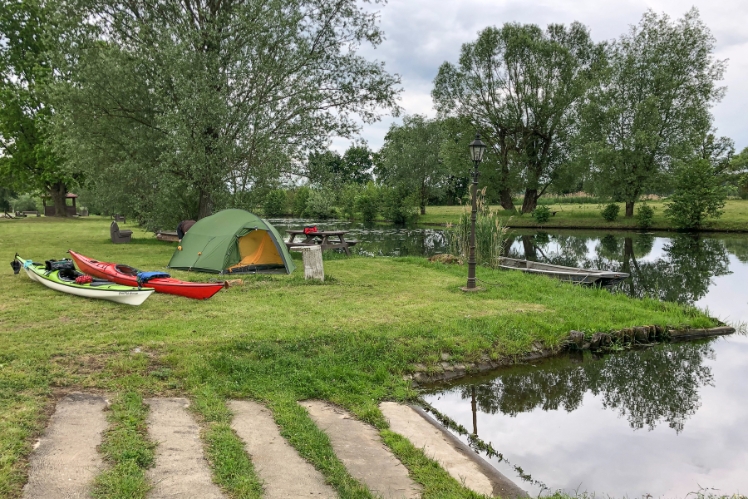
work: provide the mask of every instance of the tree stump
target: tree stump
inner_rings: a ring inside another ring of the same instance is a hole
[[[293,251],[299,251],[302,253],[305,275],[305,279],[317,279],[324,282],[324,270],[322,256],[322,251],[320,246],[298,246],[290,248]]]

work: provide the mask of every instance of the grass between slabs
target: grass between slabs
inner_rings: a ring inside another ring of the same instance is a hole
[[[300,269],[292,275],[246,276],[243,285],[225,290],[205,302],[155,293],[139,308],[56,293],[22,275],[13,275],[9,264],[15,253],[37,261],[64,257],[68,248],[103,261],[124,263],[146,270],[163,270],[176,245],[156,241],[152,235],[136,228],[132,244],[111,245],[107,219],[59,220],[40,218],[0,221],[0,253],[7,263],[0,267],[0,497],[18,497],[25,478],[25,460],[46,421],[53,391],[90,389],[118,395],[112,409],[111,426],[102,449],[112,467],[97,479],[97,490],[117,490],[107,497],[137,497],[148,485],[143,480],[152,447],[143,431],[142,398],[161,395],[188,396],[204,426],[203,435],[215,480],[233,497],[259,497],[260,484],[237,436],[230,430],[226,399],[251,398],[267,404],[288,441],[321,472],[342,497],[371,497],[370,492],[350,476],[334,454],[325,434],[318,429],[296,401],[307,399],[329,400],[379,428],[386,442],[408,467],[414,480],[422,484],[427,498],[474,497],[447,474],[390,432],[377,405],[383,400],[412,400],[418,394],[404,378],[418,362],[436,367],[445,352],[456,362],[476,361],[486,354],[493,358],[519,356],[539,346],[557,347],[571,329],[590,333],[646,324],[712,326],[715,322],[696,309],[647,299],[639,300],[601,290],[582,288],[541,277],[478,268],[477,278],[492,284],[482,293],[462,294],[466,267],[435,264],[421,258],[331,257],[325,261],[326,283],[306,282]],[[174,278],[208,281],[211,275],[172,271]]]
[[[146,421],[148,410],[140,395],[134,392],[126,392],[115,398],[110,407],[109,418],[110,426],[105,435],[100,449],[109,465],[107,469],[99,474],[94,485],[93,497],[104,499],[124,497],[135,499],[145,498],[150,486],[144,473],[154,462],[154,443],[148,440],[147,435]]]

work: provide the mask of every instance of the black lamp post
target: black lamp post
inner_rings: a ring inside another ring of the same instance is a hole
[[[477,189],[479,173],[479,165],[482,159],[486,146],[480,139],[480,134],[476,134],[475,140],[469,144],[470,155],[474,165],[472,173],[472,185],[471,194],[472,200],[471,223],[470,244],[468,266],[468,278],[466,287],[460,289],[464,291],[479,291],[481,288],[476,287],[475,270],[476,265],[475,256],[475,247],[476,243],[475,228],[477,212]]]

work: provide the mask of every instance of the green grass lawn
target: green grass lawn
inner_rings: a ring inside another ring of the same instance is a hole
[[[624,203],[619,203],[621,213],[615,222],[608,222],[603,219],[600,213],[604,205],[592,204],[564,204],[548,204],[549,209],[557,213],[545,224],[541,225],[536,223],[530,214],[521,215],[506,211],[502,211],[509,227],[550,228],[590,228],[613,229],[637,229],[636,218],[624,218],[625,208]],[[707,221],[702,230],[707,231],[748,231],[748,200],[728,200],[724,209],[724,213],[720,218]],[[456,223],[464,208],[460,206],[429,206],[426,214],[418,218],[418,223],[429,224],[435,224]],[[651,201],[647,203],[655,210],[654,223],[651,230],[669,230],[674,227],[665,216],[665,203],[661,201]],[[640,204],[635,206],[635,214]],[[492,209],[501,209],[498,205]]]
[[[147,412],[141,398],[158,394],[177,394],[189,397],[204,429],[203,436],[215,479],[231,497],[259,497],[261,489],[251,463],[229,426],[230,416],[225,400],[244,396],[267,404],[288,441],[325,476],[342,497],[372,497],[369,491],[348,474],[326,438],[296,401],[313,397],[338,403],[381,430],[385,443],[402,459],[428,498],[476,497],[404,440],[389,431],[377,405],[381,400],[412,400],[418,394],[403,377],[415,363],[436,364],[445,351],[457,362],[477,360],[486,353],[494,358],[519,355],[531,350],[535,341],[554,348],[573,329],[590,333],[646,324],[686,324],[705,328],[715,323],[697,310],[651,300],[636,300],[602,290],[581,288],[542,277],[478,268],[478,278],[491,284],[484,293],[466,294],[457,290],[466,281],[466,267],[434,264],[420,258],[377,258],[326,256],[326,283],[304,282],[302,269],[289,276],[248,276],[243,286],[224,290],[206,302],[155,293],[139,308],[57,293],[21,275],[14,275],[9,264],[15,254],[38,261],[64,257],[67,248],[104,261],[122,262],[146,270],[164,269],[176,245],[157,241],[152,235],[127,224],[124,228],[135,230],[132,244],[114,245],[109,242],[109,220],[95,218],[68,220],[40,218],[0,221],[0,254],[5,261],[0,268],[0,497],[18,497],[25,478],[25,462],[34,439],[45,425],[57,395],[75,389],[105,392],[113,396],[110,424],[102,449],[111,466],[96,480],[97,497],[143,497],[148,488],[144,471],[153,461],[153,444],[147,440],[144,423]],[[205,281],[216,276],[172,271],[176,278]]]

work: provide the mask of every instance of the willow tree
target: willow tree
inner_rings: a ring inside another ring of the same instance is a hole
[[[598,193],[626,203],[626,217],[633,216],[635,203],[645,191],[668,184],[670,170],[677,161],[693,156],[711,127],[710,107],[721,98],[725,90],[716,85],[724,73],[725,62],[714,59],[714,39],[694,7],[681,19],[673,21],[666,15],[648,11],[640,21],[610,47],[608,72],[601,86],[591,93],[589,103],[584,112],[584,135],[594,175],[594,186]]]
[[[457,116],[469,121],[487,144],[492,156],[497,159],[500,203],[504,209],[514,209],[511,193],[520,187],[525,191],[522,212],[532,212],[538,200],[569,165],[572,139],[578,130],[577,107],[596,80],[602,56],[601,48],[593,43],[585,26],[574,22],[568,27],[552,24],[545,31],[537,26],[508,23],[500,28],[490,27],[480,32],[477,41],[463,45],[458,65],[446,62],[440,67],[432,94],[436,106],[441,116]]]
[[[357,52],[362,44],[377,45],[382,41],[376,13],[359,6],[355,0],[168,0],[157,2],[135,2],[123,0],[69,0],[63,4],[78,22],[71,26],[66,38],[69,85],[57,94],[64,108],[57,127],[72,155],[71,159],[94,173],[102,186],[118,179],[137,193],[138,212],[152,225],[172,221],[178,216],[206,217],[229,196],[249,189],[269,178],[292,170],[307,151],[323,148],[331,135],[349,137],[357,131],[359,121],[374,122],[384,109],[396,109],[399,77],[388,74],[381,63],[364,59]],[[168,213],[162,199],[179,196],[191,198],[195,213]]]

